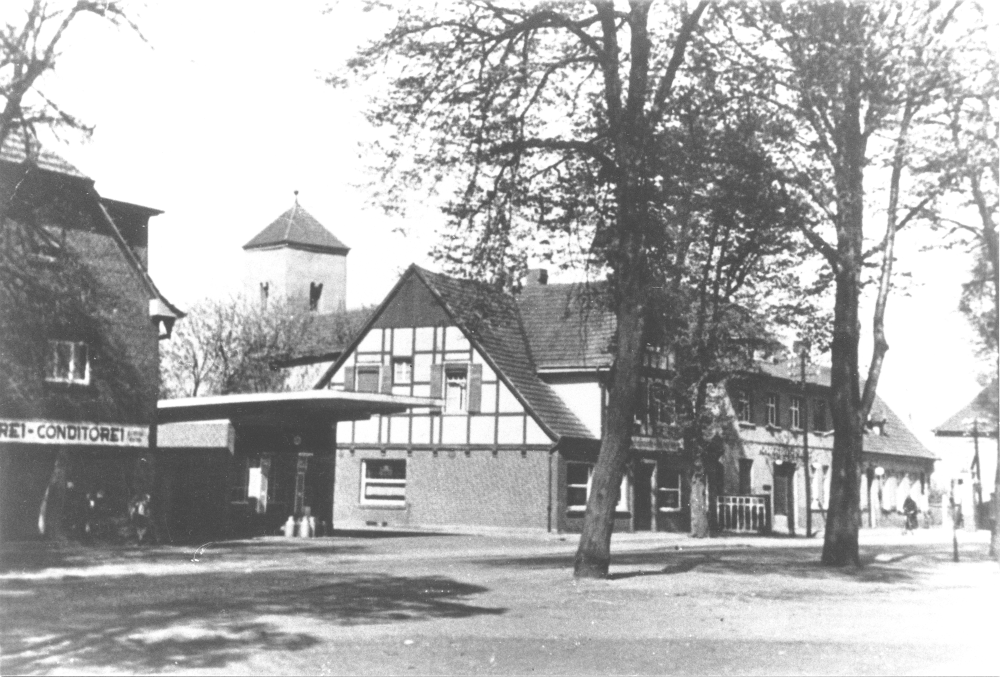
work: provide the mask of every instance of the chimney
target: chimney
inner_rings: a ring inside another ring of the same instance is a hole
[[[536,269],[528,269],[525,281],[525,286],[546,285],[548,280],[548,274],[546,269],[542,268],[538,268]]]

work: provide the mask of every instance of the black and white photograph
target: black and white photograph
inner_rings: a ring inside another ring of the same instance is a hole
[[[220,0],[6,0],[0,7],[0,675],[87,675],[996,675],[1000,555],[1000,154],[1000,12],[983,0],[302,0],[292,3]]]

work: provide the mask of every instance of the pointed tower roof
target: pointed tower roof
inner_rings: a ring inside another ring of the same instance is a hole
[[[295,204],[243,246],[244,250],[284,246],[311,251],[346,255],[350,249],[331,233],[303,208],[299,205],[296,192]]]

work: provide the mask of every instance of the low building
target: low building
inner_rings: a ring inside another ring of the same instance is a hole
[[[799,361],[759,361],[755,368],[734,376],[727,382],[727,409],[732,425],[726,438],[727,452],[721,458],[724,469],[724,492],[727,497],[756,496],[760,504],[767,504],[773,517],[773,528],[779,532],[804,533],[806,525],[806,457],[808,462],[809,503],[814,534],[824,526],[830,490],[833,440],[830,375],[828,367],[809,365],[803,385]],[[896,414],[877,396],[864,433],[859,503],[865,527],[889,523],[891,514],[902,513],[904,500],[910,495],[926,512],[935,456],[919,441]]]
[[[99,196],[90,178],[22,134],[11,133],[0,150],[0,202],[2,206],[0,284],[0,484],[0,539],[13,540],[85,530],[86,513],[95,509],[107,516],[124,516],[131,496],[147,489],[152,473],[148,451],[155,447],[155,417],[159,383],[158,343],[182,314],[161,295],[147,273],[148,221],[160,211]]]
[[[406,410],[441,405],[437,400],[379,394],[345,393],[311,390],[302,392],[244,394],[163,400],[159,404],[159,447],[157,453],[157,493],[164,532],[156,537],[173,542],[204,542],[221,539],[285,533],[286,525],[299,532],[308,523],[320,535],[331,530],[338,423]]]
[[[971,401],[934,429],[936,451],[940,459],[935,467],[935,484],[949,502],[954,501],[961,509],[964,524],[968,529],[989,527],[992,512],[990,507],[995,497],[995,481],[998,459],[998,418],[1000,414],[1000,390],[995,379]]]

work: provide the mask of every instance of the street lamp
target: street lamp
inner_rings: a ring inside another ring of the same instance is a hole
[[[793,350],[800,357],[800,375],[802,395],[802,400],[800,410],[801,421],[800,421],[803,437],[803,452],[806,508],[806,538],[812,538],[811,501],[811,473],[808,440],[809,417],[808,412],[808,399],[806,389],[806,362],[809,356],[811,346],[809,340],[804,339],[793,342]]]

